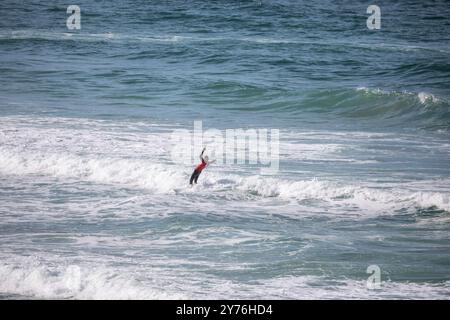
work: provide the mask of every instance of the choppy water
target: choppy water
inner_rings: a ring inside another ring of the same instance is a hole
[[[450,7],[446,1],[390,3],[381,0],[382,30],[368,31],[366,24],[368,2],[226,1],[80,1],[83,29],[71,32],[65,27],[67,2],[1,1],[0,6],[0,298],[170,298],[449,298],[450,294],[450,91]],[[212,165],[201,176],[196,189],[185,187],[194,164],[178,165],[171,160],[173,130],[192,129],[194,120],[202,120],[204,128],[264,128],[280,130],[280,172],[273,176],[260,175],[259,167],[246,164]],[[379,265],[383,282],[378,290],[366,289],[367,266]]]

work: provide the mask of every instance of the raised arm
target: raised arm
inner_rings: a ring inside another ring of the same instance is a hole
[[[200,155],[200,160],[203,160],[203,154],[206,149],[206,147],[204,147]]]

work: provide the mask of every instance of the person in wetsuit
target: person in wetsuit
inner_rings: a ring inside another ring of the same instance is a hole
[[[215,160],[209,161],[208,156],[203,156],[206,146],[202,151],[200,155],[201,163],[197,165],[194,171],[191,176],[190,181],[190,185],[193,185],[193,183],[197,184],[197,182],[198,178],[202,171],[204,169],[210,164],[211,164],[215,162]]]

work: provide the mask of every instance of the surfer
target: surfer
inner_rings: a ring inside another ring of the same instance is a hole
[[[214,163],[216,160],[209,161],[209,159],[207,155],[203,156],[206,147],[204,147],[200,155],[201,163],[198,165],[196,167],[194,171],[191,176],[190,181],[190,185],[193,185],[193,181],[196,185],[197,183],[198,178],[202,171],[204,169],[210,164]]]

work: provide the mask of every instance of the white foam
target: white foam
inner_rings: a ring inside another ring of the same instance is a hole
[[[432,94],[424,92],[419,92],[417,95],[418,98],[421,103],[424,104],[430,101],[434,103],[438,102],[440,100],[437,98]]]
[[[0,172],[4,174],[27,175],[31,174],[48,175],[59,178],[75,179],[104,184],[116,184],[122,186],[144,188],[156,193],[190,192],[179,190],[180,186],[186,185],[189,173],[173,165],[152,163],[146,160],[92,157],[88,158],[67,154],[54,154],[20,151],[13,151],[0,147]],[[376,212],[405,207],[419,207],[426,208],[434,206],[443,210],[450,211],[450,205],[447,192],[415,192],[406,190],[402,191],[399,187],[386,190],[352,185],[344,185],[333,182],[313,180],[302,180],[298,181],[256,176],[223,175],[216,172],[210,172],[201,184],[207,184],[214,190],[223,190],[227,192],[239,191],[241,195],[255,195],[263,197],[276,197],[300,200],[314,199],[347,205],[354,205],[362,209]]]
[[[212,276],[180,272],[172,276],[168,270],[154,270],[147,268],[133,270],[115,268],[99,265],[95,266],[89,265],[43,263],[37,260],[26,259],[20,263],[0,263],[0,292],[6,295],[18,295],[26,297],[53,299],[208,299],[334,299],[441,299],[448,298],[450,286],[449,281],[434,284],[382,281],[378,290],[368,290],[365,279],[358,280],[352,279],[333,279],[316,276],[286,276],[263,279],[259,279],[249,282],[232,281]]]
[[[25,264],[19,265],[2,263],[0,266],[0,292],[8,294],[15,294],[30,297],[34,297],[50,299],[72,298],[73,299],[176,299],[185,298],[186,296],[175,292],[167,293],[161,290],[145,286],[135,279],[127,274],[122,275],[115,270],[107,267],[81,266],[77,265],[59,266],[58,265],[52,266],[37,262],[32,264]]]
[[[435,206],[440,209],[450,211],[449,192],[416,192],[400,188],[380,189],[351,185],[344,185],[328,181],[320,181],[316,179],[300,181],[293,181],[271,178],[266,178],[259,176],[251,176],[236,179],[236,189],[265,197],[278,197],[287,199],[306,200],[311,199],[322,200],[337,204],[346,205],[354,205],[360,208],[377,212],[392,209],[410,207],[418,207],[427,208]]]
[[[145,188],[162,193],[171,191],[186,181],[182,171],[171,170],[171,166],[158,164],[153,164],[143,160],[92,157],[88,158],[66,154],[56,154],[25,152],[12,152],[0,147],[0,171],[4,174],[31,174],[50,175],[54,177],[73,178],[100,183],[119,184],[126,186],[135,186]]]
[[[325,279],[321,277],[311,276],[290,276],[271,279],[264,282],[264,290],[271,298],[278,299],[406,299],[440,299],[448,297],[448,293],[450,288],[450,283],[446,282],[438,284],[414,283],[403,282],[381,281],[379,289],[368,289],[366,281],[362,280],[344,279]]]
[[[171,163],[169,158],[170,150],[170,134],[157,128],[146,131],[150,126],[124,123],[111,123],[102,121],[75,119],[43,118],[2,118],[2,128],[0,135],[0,173],[7,175],[37,175],[103,184],[110,184],[133,188],[144,188],[159,194],[185,194],[190,196],[193,192],[188,188],[179,188],[186,185],[193,166],[182,167]],[[227,167],[213,166],[202,178],[195,193],[213,190],[217,196],[223,195],[227,199],[250,199],[254,197],[275,197],[297,201],[313,199],[327,202],[331,205],[340,205],[351,206],[373,212],[386,212],[392,209],[418,207],[427,208],[435,206],[440,209],[450,211],[448,187],[439,189],[436,181],[430,181],[436,186],[427,191],[419,186],[414,188],[400,184],[395,184],[389,187],[376,185],[374,189],[363,183],[337,182],[313,180],[297,180],[279,177],[250,176],[248,172],[243,171],[241,175],[224,173]],[[283,142],[281,148],[290,155],[288,159],[319,160],[323,157],[343,161],[369,161],[365,160],[348,159],[339,155],[345,143],[313,143],[315,135],[320,137],[320,133],[315,133],[307,143]],[[337,140],[348,139],[345,135]]]

